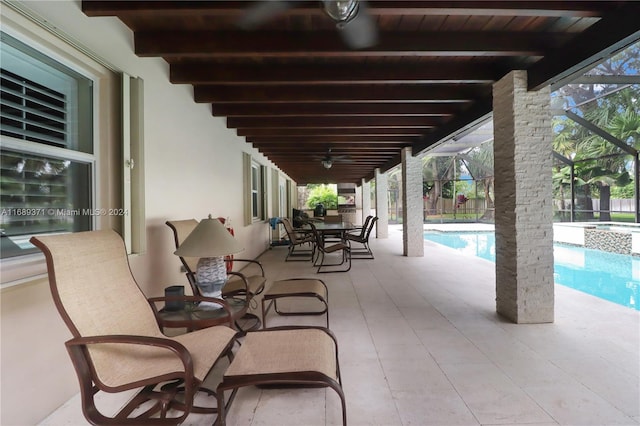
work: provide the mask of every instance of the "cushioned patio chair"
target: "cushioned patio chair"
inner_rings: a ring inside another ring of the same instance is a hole
[[[288,247],[288,252],[285,261],[308,261],[313,259],[315,252],[315,237],[311,230],[296,228],[293,227],[289,219],[283,217],[281,220],[287,234],[290,243]]]
[[[260,273],[253,275],[247,275],[237,272],[231,271],[229,265],[227,268],[227,275],[230,276],[227,282],[222,289],[222,298],[241,297],[245,297],[247,306],[249,308],[252,298],[264,291],[266,280],[263,266],[259,261],[248,259],[224,257],[227,264],[231,262],[238,262],[258,266]],[[195,228],[198,224],[198,220],[193,219],[187,220],[167,221],[166,224],[173,232],[175,246],[177,250],[181,244]],[[179,256],[184,268],[194,296],[200,294],[199,289],[196,283],[196,275],[197,265],[199,258],[195,257],[185,257]],[[243,323],[236,322],[236,327],[243,332],[254,329],[259,328],[261,321],[257,315],[250,313],[246,313],[243,317]]]
[[[351,248],[351,253],[352,259],[375,259],[369,244],[369,239],[371,232],[379,217],[368,217],[364,225],[360,234],[353,234],[347,233],[345,237]],[[353,248],[353,243],[359,244],[362,246],[360,247]]]
[[[229,313],[228,325],[210,327],[175,337],[168,337],[162,334],[152,308],[132,276],[122,238],[115,231],[91,231],[79,233],[34,237],[29,240],[45,254],[50,287],[55,305],[73,337],[65,343],[80,383],[83,414],[89,422],[96,425],[115,425],[138,424],[173,425],[182,423],[190,412],[216,413],[217,407],[195,407],[192,400],[199,390],[214,393],[201,387],[207,375],[216,363],[224,357],[231,359],[236,331],[231,328],[231,317]],[[100,391],[113,393],[142,388],[131,401],[114,416],[110,417],[100,412],[93,397]],[[185,295],[184,301],[207,301],[220,304],[224,308],[226,303],[218,299]]]
[[[257,267],[260,272],[254,275],[241,274],[231,271],[229,267],[226,269],[231,276],[223,288],[222,293],[222,297],[232,297],[247,294],[247,288],[243,276],[248,283],[248,292],[251,297],[259,294],[264,290],[266,279],[263,266],[260,262],[252,259],[233,258],[225,257],[226,263],[235,262],[239,262],[246,265],[253,265]],[[173,230],[173,233],[176,250],[180,245],[195,228],[198,224],[198,220],[193,219],[185,220],[167,221],[166,225]],[[195,282],[195,273],[197,265],[199,259],[195,257],[179,257],[185,269],[187,277],[192,289],[193,294],[198,294],[198,288]]]
[[[374,216],[372,215],[368,215],[365,219],[363,224],[361,225],[363,226],[356,227],[352,230],[348,231],[349,234],[358,235],[363,236],[369,223]]]
[[[316,254],[314,262],[314,266],[317,266],[317,273],[346,272],[350,270],[351,266],[351,257],[349,245],[342,242],[338,242],[334,244],[326,244],[323,235],[319,232],[314,224],[310,223],[316,242],[315,246]],[[340,262],[326,263],[327,255],[332,255],[340,252]],[[343,265],[346,264],[346,268],[338,269],[333,267]]]
[[[247,386],[272,386],[331,387],[338,395],[341,402],[343,426],[347,425],[345,396],[344,396],[338,359],[338,344],[335,336],[328,328],[318,327],[287,326],[254,331],[247,334],[232,363],[224,373],[222,380],[217,389],[218,406],[221,407],[217,425],[225,425],[226,409],[234,399],[237,389]],[[225,391],[232,391],[225,404]]]

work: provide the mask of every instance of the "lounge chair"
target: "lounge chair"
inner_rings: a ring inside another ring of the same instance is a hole
[[[252,385],[322,386],[334,389],[341,401],[343,425],[346,425],[346,405],[341,383],[337,340],[329,329],[322,327],[283,327],[246,333],[241,346],[237,343],[237,334],[231,327],[231,315],[229,311],[227,324],[204,328],[174,337],[162,335],[152,307],[132,277],[123,240],[115,231],[89,231],[30,238],[31,243],[41,249],[45,256],[52,295],[57,308],[73,337],[65,343],[80,382],[82,407],[86,420],[95,425],[177,425],[183,423],[190,413],[217,413],[216,424],[224,426],[227,414],[239,388]],[[138,393],[114,416],[105,416],[95,404],[94,396],[99,392],[115,393],[139,388]],[[216,392],[201,386],[217,363],[226,358],[230,361]],[[194,407],[194,398],[198,390],[216,396],[216,407]],[[229,310],[224,300],[197,296],[182,296],[184,303],[204,301],[218,303],[225,310]],[[176,295],[166,300],[175,301]]]
[[[245,298],[248,307],[253,297],[263,292],[265,287],[266,279],[263,267],[259,261],[248,259],[224,257],[227,263],[236,262],[257,266],[260,272],[254,275],[247,275],[232,271],[227,267],[227,273],[230,277],[222,289],[222,298],[241,297]],[[195,228],[198,224],[198,220],[193,219],[187,220],[167,221],[166,224],[173,232],[175,246],[177,250],[181,244]],[[196,281],[195,274],[198,258],[192,257],[179,257],[184,267],[188,281],[194,295],[200,294]],[[243,318],[243,324],[237,323],[236,325],[240,330],[245,331],[258,328],[261,321],[257,315],[250,313],[246,313]]]
[[[149,303],[135,281],[130,271],[125,247],[122,239],[115,231],[91,231],[79,233],[34,237],[29,240],[45,254],[51,292],[56,306],[73,337],[65,343],[80,383],[83,414],[89,422],[96,425],[121,425],[132,424],[175,425],[182,423],[190,412],[217,413],[217,407],[195,407],[192,402],[198,390],[211,391],[200,387],[213,366],[225,357],[231,358],[236,332],[231,327],[231,315],[228,316],[228,326],[214,326],[174,337],[167,337],[161,331]],[[102,413],[96,405],[94,397],[99,392],[115,393],[140,388],[142,389],[112,418]],[[189,302],[206,301],[219,304],[226,309],[223,300],[185,295],[184,300]],[[145,410],[136,414],[136,409],[144,403]],[[166,384],[179,381],[181,387]]]
[[[260,262],[252,259],[235,258],[225,257],[226,263],[235,262],[239,262],[243,264],[256,266],[260,272],[254,275],[243,274],[248,282],[248,291],[252,297],[261,293],[264,289],[266,279],[263,267]],[[193,230],[199,222],[193,218],[188,220],[167,221],[166,224],[173,232],[176,250],[180,245]],[[228,267],[228,275],[232,275],[227,282],[222,290],[223,297],[230,297],[245,294],[247,290],[245,284],[242,279],[241,275],[233,273]],[[198,258],[186,257],[179,257],[186,271],[186,275],[194,293],[196,295],[198,291],[195,283],[195,274]]]

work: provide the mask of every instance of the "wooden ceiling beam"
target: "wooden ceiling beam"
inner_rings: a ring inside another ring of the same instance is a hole
[[[605,11],[616,6],[614,2],[590,1],[585,0],[571,1],[472,1],[408,1],[395,0],[370,2],[369,9],[371,14],[388,16],[397,15],[474,15],[497,16],[576,16],[589,17],[600,16]],[[246,1],[170,1],[158,0],[154,1],[108,0],[82,0],[82,11],[88,16],[126,16],[143,13],[153,16],[185,16],[196,15],[201,16],[207,14],[221,16],[240,17],[246,14],[250,3]],[[295,16],[306,15],[325,16],[318,3],[311,1],[298,2],[282,14],[286,16]]]
[[[469,102],[479,97],[491,96],[491,85],[402,85],[379,85],[346,87],[340,86],[318,86],[300,87],[284,85],[272,86],[251,85],[234,87],[222,85],[199,85],[194,87],[194,97],[196,102],[205,103],[248,103],[252,102],[273,103],[279,103],[354,102],[360,103],[367,102],[401,102],[440,103]]]
[[[282,166],[278,165],[282,169],[286,169],[297,174],[297,172],[305,173],[309,171],[313,173],[313,169],[315,169],[319,172],[326,172],[324,168],[319,160],[314,160],[310,162],[298,163],[294,161],[288,163],[286,160],[282,160]],[[344,168],[342,175],[346,174],[353,177],[361,176],[362,172],[377,166],[381,163],[371,163],[366,166],[368,167],[360,167],[351,163],[337,162],[332,166],[338,169],[340,168]]]
[[[397,56],[429,57],[450,56],[541,56],[550,48],[562,46],[572,35],[564,33],[512,32],[489,32],[485,31],[469,32],[397,32],[380,34],[380,41],[375,47],[359,50],[353,50],[346,47],[336,31],[318,32],[288,33],[284,31],[275,32],[215,31],[136,31],[134,35],[136,55],[143,57],[218,58],[305,58],[311,55],[318,58]]]
[[[417,102],[405,103],[310,103],[303,104],[299,103],[286,104],[261,103],[238,103],[234,104],[224,103],[213,103],[211,107],[213,116],[234,117],[244,117],[248,116],[259,117],[263,116],[274,117],[300,117],[311,116],[318,117],[347,116],[380,116],[393,115],[416,116],[450,116],[460,111],[461,103],[421,103]]]
[[[297,175],[304,176],[305,181],[309,175],[312,178],[324,176],[329,176],[333,179],[341,179],[339,181],[333,180],[334,183],[345,182],[342,179],[349,179],[345,181],[352,181],[355,179],[360,179],[362,173],[367,171],[367,169],[376,168],[380,163],[369,164],[367,168],[354,168],[352,164],[341,163],[334,164],[332,168],[328,170],[323,167],[319,160],[310,166],[308,165],[298,168],[291,168],[288,163],[285,167],[280,167],[286,172],[291,175]]]
[[[253,136],[258,137],[262,136],[285,137],[305,137],[309,136],[322,137],[347,136],[385,136],[389,137],[394,136],[421,136],[425,134],[425,129],[421,128],[399,128],[393,129],[389,128],[369,127],[368,128],[352,129],[345,128],[339,129],[333,129],[329,128],[323,129],[306,128],[292,129],[270,129],[264,128],[260,129],[250,128],[237,128],[236,133],[240,136]]]
[[[247,64],[225,64],[206,62],[182,62],[170,65],[170,82],[177,84],[227,84],[232,85],[255,84],[284,84],[293,85],[328,84],[332,85],[341,84],[384,84],[429,83],[433,84],[460,83],[492,83],[505,74],[503,70],[496,70],[490,65],[475,65],[471,67],[462,67],[458,64],[434,64],[418,63],[406,67],[384,64],[292,64],[285,67],[274,64],[251,65]]]
[[[274,151],[268,148],[256,148],[261,152],[268,154],[270,157],[275,156],[282,158],[296,159],[296,161],[308,161],[311,156],[326,156],[326,148],[324,151],[319,149],[310,151],[305,150],[304,152],[290,152]],[[384,162],[400,152],[401,148],[398,148],[392,151],[386,151],[378,153],[367,152],[363,153],[351,152],[343,152],[338,155],[343,155],[355,160],[364,160]]]
[[[322,127],[339,128],[380,127],[389,127],[394,128],[398,127],[431,128],[442,124],[443,120],[438,117],[428,117],[394,116],[374,117],[362,116],[358,117],[346,116],[347,117],[340,116],[336,117],[233,117],[227,119],[227,128],[305,128],[309,127],[318,128]]]
[[[312,161],[316,158],[323,158],[327,156],[327,149],[304,150],[283,152],[284,151],[275,151],[268,148],[257,148],[262,152],[267,153],[268,155],[283,159],[295,160],[296,162],[301,163]],[[402,148],[397,148],[392,150],[386,150],[378,153],[374,152],[367,152],[361,153],[350,151],[332,152],[330,156],[333,158],[346,158],[356,160],[360,160],[372,162],[384,162],[400,152]]]
[[[288,145],[292,147],[301,146],[317,145],[326,147],[330,145],[335,146],[342,144],[361,143],[365,143],[371,147],[377,148],[390,146],[397,147],[405,146],[409,143],[414,142],[417,138],[413,136],[409,137],[402,137],[388,138],[380,136],[364,136],[360,137],[356,136],[336,138],[317,136],[311,136],[307,137],[301,137],[261,138],[256,138],[248,137],[247,142],[256,145],[268,146],[282,144],[282,146]]]
[[[316,144],[312,143],[298,144],[281,144],[257,143],[252,145],[256,148],[267,148],[272,152],[281,152],[285,154],[302,150],[305,152],[321,152],[326,153],[330,147],[332,153],[337,155],[358,153],[356,154],[395,154],[406,145],[390,144],[384,145],[380,144],[376,145],[350,144]]]
[[[348,116],[386,116],[390,115],[447,117],[458,113],[463,105],[459,102],[453,103],[425,103],[415,102],[403,103],[399,102],[391,103],[342,103],[338,102],[334,103],[282,103],[278,104],[270,103],[261,104],[262,103],[239,103],[235,104],[223,103],[212,103],[212,112],[213,116],[236,117],[261,117],[265,116],[272,117],[304,117],[308,116],[321,117]]]

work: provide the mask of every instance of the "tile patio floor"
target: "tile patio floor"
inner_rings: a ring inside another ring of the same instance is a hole
[[[351,272],[319,275],[329,286],[330,327],[338,337],[349,425],[407,426],[412,425],[576,425],[640,425],[640,313],[561,286],[556,287],[555,324],[517,325],[502,320],[495,313],[494,264],[481,259],[467,256],[426,241],[424,258],[402,257],[402,235],[399,227],[391,226],[388,239],[371,241],[376,260],[355,260]],[[239,392],[228,418],[229,425],[311,426],[340,424],[339,399],[332,390],[316,389],[294,390],[265,390],[246,388]],[[274,280],[292,277],[316,277],[314,270],[308,262],[283,262],[287,248],[277,247],[261,256],[268,278]],[[85,425],[76,396],[44,421],[42,425]],[[300,323],[321,325],[324,319],[315,317],[283,317],[270,319],[269,325]],[[213,418],[191,415],[186,424],[195,425],[211,424]]]

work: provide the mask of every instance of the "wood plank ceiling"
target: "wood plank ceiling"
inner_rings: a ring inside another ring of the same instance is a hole
[[[226,123],[299,184],[351,182],[373,179],[376,167],[384,172],[398,164],[403,147],[411,147],[414,155],[487,115],[492,110],[492,84],[511,70],[528,69],[530,89],[566,83],[571,76],[640,38],[640,1],[369,1],[365,6],[377,29],[377,43],[369,48],[353,49],[346,46],[333,20],[323,11],[321,1],[289,2],[270,0],[282,8],[247,31],[239,24],[254,11],[255,1],[82,1],[82,9],[87,16],[116,16],[134,32],[134,51],[140,57],[162,57],[169,63],[171,83],[193,85],[195,103],[210,103],[213,116],[226,118]],[[332,168],[324,168],[320,161],[331,151]]]

